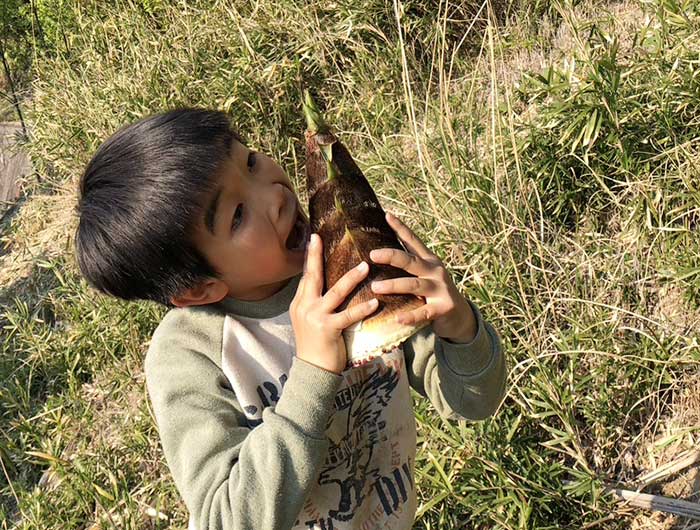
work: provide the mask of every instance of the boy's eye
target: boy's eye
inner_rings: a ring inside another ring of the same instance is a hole
[[[236,208],[233,219],[231,227],[231,231],[233,231],[237,228],[240,223],[240,219],[242,219],[243,209],[243,205],[239,204]]]
[[[255,157],[256,153],[251,151],[248,156],[247,162],[248,168],[252,169],[252,168],[255,164]]]

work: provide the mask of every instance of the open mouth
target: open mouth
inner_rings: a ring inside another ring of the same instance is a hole
[[[310,227],[302,213],[299,210],[294,224],[287,238],[285,245],[288,250],[297,251],[305,249],[310,235]]]

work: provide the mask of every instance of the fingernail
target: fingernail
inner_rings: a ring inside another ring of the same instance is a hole
[[[310,239],[310,246],[315,246],[317,243],[318,239],[318,235],[314,233],[312,233]]]
[[[369,304],[372,306],[377,305],[378,303],[378,299],[374,298],[370,300]]]
[[[368,268],[368,264],[364,261],[362,261],[357,267],[358,270],[362,272],[366,270]]]

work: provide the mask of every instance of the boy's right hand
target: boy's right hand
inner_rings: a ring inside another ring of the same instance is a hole
[[[297,357],[320,368],[339,374],[346,369],[347,354],[342,332],[347,327],[367,317],[377,309],[378,303],[376,299],[350,307],[339,313],[333,312],[366,276],[370,267],[364,262],[347,272],[322,296],[324,277],[322,243],[319,235],[314,233],[311,238],[305,259],[304,272],[298,286],[295,296],[290,305],[290,314],[296,342]]]

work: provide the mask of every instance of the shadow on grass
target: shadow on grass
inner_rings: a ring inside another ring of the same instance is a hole
[[[28,488],[37,483],[43,470],[39,465],[27,465],[26,451],[39,447],[41,433],[35,429],[34,418],[44,410],[48,397],[66,386],[70,371],[66,356],[53,354],[51,340],[56,331],[57,322],[49,294],[58,284],[56,277],[52,270],[39,266],[40,259],[36,259],[28,275],[0,288],[0,455],[3,465],[3,472],[0,476],[0,505],[10,512],[17,510],[14,492],[17,482]]]

